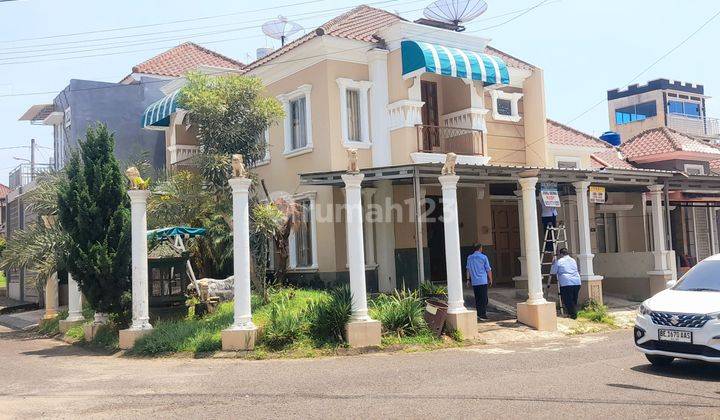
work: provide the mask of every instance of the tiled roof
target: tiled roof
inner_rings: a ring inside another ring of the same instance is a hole
[[[608,148],[608,150],[591,154],[591,164],[593,168],[601,169],[602,168],[625,169],[636,169],[633,165],[629,163],[619,151],[613,148]]]
[[[374,35],[381,29],[399,21],[405,21],[405,19],[390,12],[365,5],[361,5],[332,19],[311,32],[293,41],[248,65],[245,70],[251,70],[279,57],[290,51],[319,36],[325,35],[366,42],[378,42],[383,41]],[[524,69],[533,69],[533,66],[495,48],[487,46],[485,52],[502,58],[509,66]]]
[[[547,119],[548,140],[550,144],[579,147],[602,148],[610,148],[611,146],[607,143],[597,138],[570,127],[553,120]]]
[[[643,131],[622,144],[619,148],[629,161],[642,157],[674,152],[689,152],[720,156],[720,148],[714,146],[666,127],[662,127]]]
[[[0,184],[0,199],[1,199],[5,198],[10,191],[12,191],[9,187],[1,183]]]
[[[709,162],[709,167],[711,172],[716,174],[720,174],[720,159],[716,159]]]
[[[163,76],[178,77],[183,75],[199,66],[207,66],[232,69],[242,69],[245,67],[242,63],[205,48],[191,42],[187,42],[164,52],[144,62],[133,67],[132,72],[137,73],[150,74]]]

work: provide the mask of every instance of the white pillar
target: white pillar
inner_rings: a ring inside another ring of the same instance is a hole
[[[255,328],[252,321],[251,306],[250,250],[249,239],[249,209],[248,200],[249,188],[252,182],[249,178],[230,178],[229,183],[232,189],[233,213],[233,261],[234,283],[234,321],[229,330],[251,330]]]
[[[524,234],[524,244],[528,283],[528,299],[526,303],[532,305],[542,304],[546,302],[542,290],[542,283],[539,240],[537,217],[537,213],[536,192],[535,188],[538,181],[538,177],[528,177],[519,179],[522,191],[522,200],[523,206],[522,211]]]
[[[128,194],[131,202],[131,242],[132,250],[131,254],[132,258],[132,324],[129,330],[143,330],[152,329],[149,319],[148,261],[147,232],[147,218],[146,214],[147,204],[147,199],[151,192],[147,190],[128,190]]]
[[[372,149],[372,164],[377,167],[392,165],[391,153],[390,134],[388,123],[388,113],[387,108],[389,103],[387,58],[389,54],[387,50],[375,48],[367,52],[369,71],[369,78],[372,83],[369,94],[370,106],[371,135]]]
[[[368,313],[365,274],[362,207],[361,200],[361,183],[365,174],[343,174],[342,178],[345,184],[346,210],[346,231],[347,255],[349,270],[350,284],[352,296],[352,311],[351,320],[356,321],[362,321],[369,320]]]
[[[465,312],[463,293],[461,264],[459,231],[457,201],[457,184],[460,176],[455,175],[443,175],[438,178],[442,187],[443,220],[445,241],[448,299],[448,313],[456,313]]]
[[[79,286],[70,273],[68,273],[68,316],[66,321],[83,321],[84,319],[82,313],[82,294],[79,288]]]
[[[376,267],[375,250],[374,224],[372,220],[368,220],[368,217],[371,213],[371,208],[376,190],[375,188],[363,188],[362,193],[363,205],[365,217],[363,219],[364,244],[365,260],[366,267]]]
[[[59,298],[58,300],[59,285],[57,273],[55,272],[49,276],[46,282],[44,290],[45,294],[45,311],[43,319],[47,320],[54,319],[58,314]]]
[[[396,287],[395,245],[395,225],[392,219],[393,193],[393,186],[390,180],[377,181],[376,203],[380,204],[382,210],[381,219],[375,223],[376,244],[376,261],[378,265],[378,281],[380,290],[388,293],[393,291]]]
[[[576,193],[578,220],[578,229],[579,253],[578,257],[580,274],[583,281],[596,280],[599,278],[594,274],[593,261],[594,256],[591,251],[590,227],[589,218],[588,191],[590,181],[580,181],[573,183]]]
[[[520,263],[521,273],[512,280],[516,281],[521,282],[527,281],[527,271],[525,253],[525,237],[524,226],[523,207],[522,190],[517,190],[513,192],[518,198],[518,206],[519,228],[520,250],[520,255],[518,259]]]
[[[653,250],[655,265],[654,267],[656,271],[667,271],[668,267],[665,254],[666,248],[665,246],[664,215],[662,203],[662,195],[663,185],[653,185],[647,187],[650,191],[652,217],[653,235]]]

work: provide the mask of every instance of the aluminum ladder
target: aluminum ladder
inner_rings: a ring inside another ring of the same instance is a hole
[[[563,222],[560,222],[556,228],[549,225],[545,226],[545,232],[543,244],[541,251],[541,271],[543,280],[549,293],[553,276],[550,274],[552,265],[556,258],[558,251],[563,248],[567,248],[567,243],[566,228]],[[560,313],[564,315],[564,310],[560,293],[559,283],[558,285],[557,296],[557,302],[560,303]]]

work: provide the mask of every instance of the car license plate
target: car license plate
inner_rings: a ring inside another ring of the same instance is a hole
[[[692,343],[692,332],[686,331],[673,330],[669,330],[660,329],[658,332],[658,337],[660,341],[667,341],[687,343]]]

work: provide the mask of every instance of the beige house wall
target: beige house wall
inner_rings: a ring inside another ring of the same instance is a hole
[[[623,98],[620,98],[608,101],[608,108],[609,126],[611,130],[619,133],[621,137],[621,141],[625,142],[637,134],[643,131],[667,125],[666,124],[663,105],[663,91],[657,90],[655,91],[647,92]],[[637,121],[618,125],[615,119],[615,109],[647,102],[655,100],[656,104],[657,115],[641,121]]]

